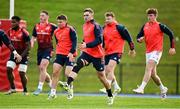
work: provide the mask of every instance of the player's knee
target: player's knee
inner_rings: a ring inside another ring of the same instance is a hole
[[[86,64],[85,60],[81,59],[78,59],[75,66],[73,67],[72,71],[76,73],[78,73],[80,69],[86,65]]]
[[[24,72],[24,74],[27,70],[27,65],[25,64],[20,64],[18,70],[20,72]]]
[[[98,71],[98,78],[103,79],[101,78],[105,78],[105,75],[103,71]]]
[[[41,71],[43,71],[47,68],[43,65],[45,64],[41,64],[39,67],[40,72]]]
[[[53,72],[52,77],[55,78],[58,76],[58,72]],[[50,81],[49,80],[49,78],[46,78],[46,82]]]
[[[107,66],[105,70],[106,70],[107,74],[111,72],[112,71],[112,67],[108,66]]]

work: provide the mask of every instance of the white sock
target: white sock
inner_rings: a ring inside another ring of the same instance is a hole
[[[164,89],[164,85],[162,84],[159,85],[160,90],[163,90]]]
[[[113,83],[112,81],[112,85],[114,86],[114,89],[120,89],[120,88],[116,80],[115,79]]]
[[[43,84],[43,82],[39,82],[38,89],[42,90],[44,82]]]
[[[55,95],[56,93],[56,89],[51,89],[51,94]]]
[[[144,90],[144,89],[147,84],[147,83],[143,81],[139,88]]]

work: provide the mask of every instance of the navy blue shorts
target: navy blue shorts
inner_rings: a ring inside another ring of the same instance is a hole
[[[74,64],[74,62],[70,62],[68,57],[67,56],[67,55],[56,54],[56,58],[54,62],[55,63],[57,63],[61,65],[62,66],[66,65],[67,66],[73,66]]]
[[[90,63],[92,63],[94,68],[98,71],[104,71],[104,62],[103,58],[96,58],[84,52],[82,52],[81,56],[77,59],[82,59],[87,61],[88,63],[87,67]]]
[[[119,64],[120,60],[122,54],[118,53],[112,53],[114,54],[106,55],[105,56],[105,65],[108,65],[110,60],[112,60],[116,61],[117,64]]]
[[[50,61],[51,57],[51,52],[53,51],[49,50],[46,50],[42,51],[38,51],[37,56],[37,65],[41,65],[40,64],[42,60],[42,59],[46,59]]]
[[[17,64],[23,64],[27,65],[28,61],[27,56],[23,57],[21,61],[17,63],[15,60],[14,55],[15,54],[11,53],[9,61],[12,61],[16,63]]]

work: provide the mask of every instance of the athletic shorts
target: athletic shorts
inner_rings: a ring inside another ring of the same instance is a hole
[[[82,59],[87,61],[89,66],[90,63],[92,63],[94,68],[98,71],[104,71],[104,62],[103,58],[96,58],[84,52],[82,52],[82,53],[78,59],[82,60],[80,59]]]
[[[17,63],[15,60],[14,55],[15,54],[11,53],[10,58],[8,61],[6,66],[12,68],[14,70],[17,64],[18,66],[19,64],[18,71],[25,72],[27,71],[27,65],[28,61],[27,56],[23,57],[21,61],[22,62]]]
[[[54,62],[55,63],[57,63],[61,65],[62,66],[66,65],[67,66],[73,66],[74,64],[74,62],[70,62],[68,57],[67,56],[67,55],[56,54],[56,58]]]
[[[46,50],[42,51],[38,51],[37,56],[37,65],[41,65],[40,64],[42,60],[42,59],[46,59],[50,61],[50,60],[52,56],[51,53],[52,55],[52,51],[50,50]]]
[[[146,53],[146,63],[150,62],[148,61],[151,60],[152,60],[156,62],[156,64],[158,64],[162,55],[162,52],[158,51],[153,51],[149,53]]]
[[[119,64],[121,57],[122,54],[118,53],[112,53],[114,54],[106,55],[105,56],[105,65],[108,65],[110,60],[112,60],[116,61],[117,64]]]

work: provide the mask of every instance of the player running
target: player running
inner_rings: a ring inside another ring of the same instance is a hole
[[[42,92],[44,81],[46,81],[49,85],[50,88],[51,86],[51,79],[48,73],[47,72],[47,68],[49,64],[50,59],[52,54],[53,46],[52,42],[52,38],[54,31],[56,28],[57,27],[53,24],[48,22],[48,18],[49,18],[48,12],[43,10],[43,11],[40,12],[40,23],[37,23],[34,28],[33,31],[31,42],[31,47],[35,46],[34,45],[34,43],[37,39],[38,44],[37,57],[37,63],[39,70],[40,73],[39,78],[39,82],[37,90],[32,94],[37,95],[38,95]]]
[[[23,94],[25,95],[29,94],[27,92],[27,86],[26,88],[27,82],[26,72],[27,70],[27,64],[28,60],[27,58],[29,53],[28,53],[30,49],[30,40],[29,33],[24,28],[20,28],[19,23],[20,25],[20,17],[16,16],[14,16],[10,19],[12,20],[11,23],[12,27],[8,32],[9,37],[14,47],[18,54],[20,54],[22,58],[21,59],[15,58],[14,57],[14,53],[11,53],[10,58],[7,63],[7,74],[10,85],[10,89],[11,88],[6,94],[11,94],[16,92],[14,82],[14,78],[12,73],[16,66],[17,65],[19,65],[18,69],[20,76],[23,88]]]
[[[85,22],[83,26],[83,42],[79,45],[79,49],[83,52],[82,53],[79,58],[78,58],[76,63],[69,75],[68,78],[66,87],[68,92],[68,95],[72,95],[73,94],[73,90],[70,87],[70,85],[74,80],[77,76],[80,69],[84,67],[89,65],[91,62],[93,65],[93,66],[97,71],[97,73],[98,77],[103,84],[106,89],[108,96],[108,104],[111,105],[113,104],[113,96],[111,91],[111,87],[106,78],[104,69],[103,56],[104,55],[102,45],[102,30],[99,24],[96,23],[93,16],[94,16],[94,13],[92,9],[90,8],[86,8],[84,11],[84,18]]]
[[[62,70],[64,65],[66,65],[65,70],[65,75],[68,76],[72,69],[73,68],[74,56],[77,55],[76,53],[77,37],[76,32],[73,27],[67,24],[68,19],[67,16],[62,14],[62,15],[57,16],[58,27],[54,32],[55,37],[57,42],[56,47],[56,60],[54,61],[53,68],[52,81],[52,85],[50,93],[49,98],[50,99],[56,98],[56,89],[60,74],[61,70]],[[74,96],[68,96],[67,99],[70,99]],[[73,88],[72,84],[70,84],[70,88]]]
[[[144,41],[145,41],[146,47],[146,65],[145,72],[142,83],[141,84],[137,89],[133,89],[134,92],[143,94],[144,93],[144,89],[151,77],[153,80],[160,89],[161,93],[161,98],[166,98],[166,94],[168,90],[168,88],[163,85],[161,81],[159,76],[157,75],[157,71],[156,71],[158,63],[159,63],[163,50],[163,33],[166,33],[169,37],[170,41],[170,45],[169,54],[172,55],[176,54],[174,40],[173,32],[165,25],[157,21],[156,19],[158,15],[158,13],[157,9],[153,8],[149,8],[146,12],[148,17],[148,22],[144,24],[139,33],[137,36],[137,40],[140,44],[141,43]]]
[[[136,53],[135,52],[134,48],[134,44],[130,35],[126,27],[121,24],[118,24],[118,23],[115,18],[115,16],[113,12],[106,12],[105,15],[105,25],[103,31],[104,46],[105,50],[105,69],[106,75],[108,82],[114,86],[114,90],[113,94],[114,96],[118,93],[119,93],[121,89],[118,84],[115,77],[114,72],[116,65],[119,64],[120,60],[124,50],[125,40],[128,42],[130,48],[129,53],[130,56],[134,57]],[[106,92],[105,88],[100,89],[101,92],[106,93]]]

